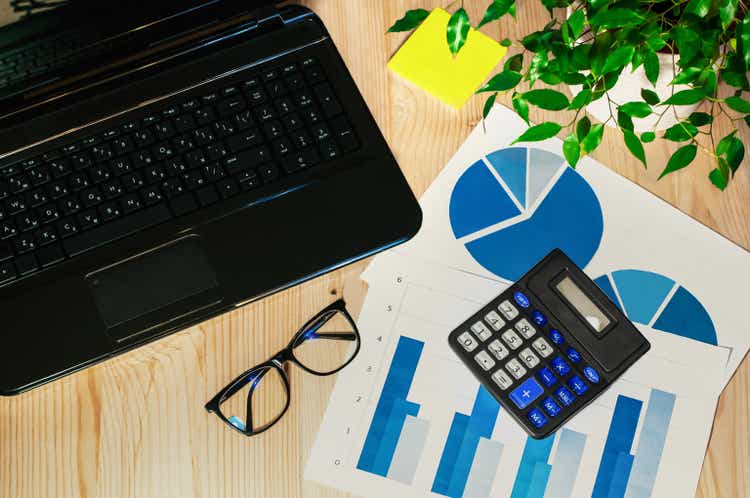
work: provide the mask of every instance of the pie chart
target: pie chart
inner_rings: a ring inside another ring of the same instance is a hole
[[[490,272],[505,280],[516,281],[552,250],[559,247],[582,269],[591,261],[601,242],[603,230],[603,217],[600,204],[591,186],[558,155],[541,149],[520,147],[500,149],[480,159],[466,170],[456,183],[452,192],[449,207],[449,218],[454,235],[466,248],[474,260]]]
[[[626,269],[606,274],[594,280],[605,293],[633,322],[648,326],[653,329],[678,335],[713,345],[718,345],[715,327],[706,309],[692,293],[668,277],[652,272],[642,270]]]

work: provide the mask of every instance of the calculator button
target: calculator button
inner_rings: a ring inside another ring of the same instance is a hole
[[[499,314],[493,310],[486,315],[485,319],[495,331],[499,331],[505,324],[505,321],[501,318]]]
[[[564,344],[564,339],[561,333],[556,329],[551,329],[549,333],[549,337],[555,344],[560,345]]]
[[[509,352],[508,350],[499,339],[496,339],[488,345],[488,349],[498,360],[502,360],[508,356]]]
[[[522,342],[521,338],[512,330],[508,330],[503,333],[501,337],[510,348],[510,349],[515,350],[521,346]]]
[[[532,321],[538,325],[543,326],[547,324],[547,319],[545,315],[536,309],[532,314]]]
[[[518,321],[515,325],[516,330],[518,330],[524,338],[528,339],[533,336],[537,332],[533,325],[524,318]]]
[[[522,377],[526,374],[526,370],[520,362],[516,358],[512,358],[508,363],[506,363],[505,367],[516,379],[520,379]]]
[[[486,372],[495,366],[495,362],[489,354],[485,351],[481,351],[475,356],[475,360]]]
[[[463,332],[458,338],[458,341],[463,347],[467,352],[471,352],[478,346],[478,342],[476,341],[472,335],[467,332]]]
[[[551,365],[553,369],[559,376],[563,376],[567,375],[570,371],[570,367],[562,358],[558,356],[551,361]]]
[[[557,378],[549,368],[545,367],[540,369],[537,374],[539,378],[546,387],[549,387],[556,383]]]
[[[541,403],[542,407],[548,416],[553,417],[557,416],[562,410],[560,406],[550,397],[546,397]]]
[[[541,356],[545,358],[551,355],[553,351],[552,347],[549,344],[543,337],[538,337],[533,343],[534,348]]]
[[[485,341],[491,337],[492,333],[484,324],[483,322],[477,322],[470,327],[472,331],[481,341]]]
[[[547,422],[546,418],[539,409],[535,408],[528,413],[527,417],[536,428],[540,428],[544,426]]]
[[[521,292],[520,291],[516,291],[513,295],[514,299],[517,304],[523,308],[527,308],[530,306],[530,302],[527,296]]]
[[[509,397],[518,408],[522,409],[526,407],[544,393],[543,389],[534,378],[529,378],[520,385],[510,392]]]
[[[504,370],[500,369],[495,372],[492,376],[493,381],[503,390],[505,390],[512,385],[513,381],[509,375],[508,375]]]
[[[583,359],[578,351],[571,347],[572,348],[568,348],[566,353],[568,357],[572,363],[578,363]]]
[[[566,387],[562,386],[555,390],[555,395],[560,402],[561,402],[563,406],[569,406],[575,401],[575,397]]]
[[[585,383],[581,378],[577,376],[572,376],[568,382],[568,386],[579,396],[585,393],[589,389]]]
[[[527,349],[522,350],[519,355],[522,360],[528,368],[532,368],[539,364],[540,361],[538,357],[534,354],[530,348],[525,348]]]
[[[598,372],[592,367],[588,365],[584,367],[583,372],[585,376],[591,383],[595,384],[599,383],[600,379]]]
[[[506,300],[501,303],[498,307],[499,310],[506,319],[507,320],[511,320],[518,316],[518,310],[510,301]]]

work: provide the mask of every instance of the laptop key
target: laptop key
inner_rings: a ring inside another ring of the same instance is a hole
[[[222,198],[226,199],[235,195],[239,193],[239,189],[235,180],[231,178],[226,178],[228,179],[223,180],[216,185]]]
[[[33,272],[38,269],[38,265],[34,254],[26,254],[28,255],[21,256],[15,260],[15,264],[19,275],[23,276]]]
[[[245,149],[261,145],[264,141],[259,130],[255,129],[250,130],[231,137],[226,140],[226,143],[229,149],[232,153],[236,153]]]
[[[54,244],[43,247],[35,253],[39,263],[42,267],[50,266],[63,260],[65,256],[60,244]]]
[[[0,261],[4,261],[13,257],[13,250],[10,244],[4,241],[0,241]]]
[[[0,285],[15,279],[17,275],[16,269],[12,263],[11,262],[0,264]]]
[[[216,189],[212,184],[197,191],[196,194],[200,203],[204,207],[209,206],[219,201],[219,196]]]
[[[199,207],[191,193],[189,193],[174,198],[170,203],[172,210],[176,216],[181,216],[189,213],[196,210]]]

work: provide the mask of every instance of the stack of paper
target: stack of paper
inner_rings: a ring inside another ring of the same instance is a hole
[[[562,160],[559,140],[521,147],[508,146],[526,126],[511,111],[497,106],[486,123],[486,134],[479,125],[422,198],[425,223],[415,240],[376,259],[363,275],[370,289],[359,320],[364,342],[360,355],[339,379],[306,470],[306,478],[365,496],[498,498],[633,498],[694,496],[718,398],[723,387],[749,348],[750,332],[744,318],[743,287],[750,277],[749,254],[591,159],[585,159],[574,172]],[[605,393],[553,436],[541,441],[530,439],[456,358],[446,343],[448,332],[504,289],[556,246],[564,250],[620,306],[651,342],[653,349]]]

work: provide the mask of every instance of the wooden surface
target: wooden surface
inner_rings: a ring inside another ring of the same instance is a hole
[[[356,310],[367,289],[358,279],[364,262],[264,300],[19,397],[0,399],[0,498],[56,497],[138,498],[247,497],[270,498],[332,498],[346,495],[302,480],[303,468],[335,379],[317,379],[292,368],[292,403],[289,413],[277,427],[262,436],[246,440],[229,431],[203,410],[203,403],[235,375],[282,348],[301,321],[343,292]],[[386,28],[408,8],[443,4],[428,0],[310,0],[305,2],[324,19],[415,192],[422,193],[479,120],[482,102],[476,98],[460,112],[450,109],[386,71],[385,63],[404,38],[400,35],[384,35]],[[722,195],[707,182],[706,175],[713,166],[705,159],[657,183],[655,179],[670,149],[661,142],[647,147],[652,170],[644,171],[609,129],[603,145],[593,156],[743,247],[750,248],[750,165],[745,163],[727,192]],[[701,498],[750,498],[750,362],[746,360],[722,396],[698,491]],[[486,27],[489,34],[515,37],[545,24],[545,13],[537,2],[519,2],[518,22]],[[474,20],[487,0],[465,0]],[[742,139],[748,144],[748,132],[743,126]],[[531,117],[538,121],[545,116],[538,112]]]

